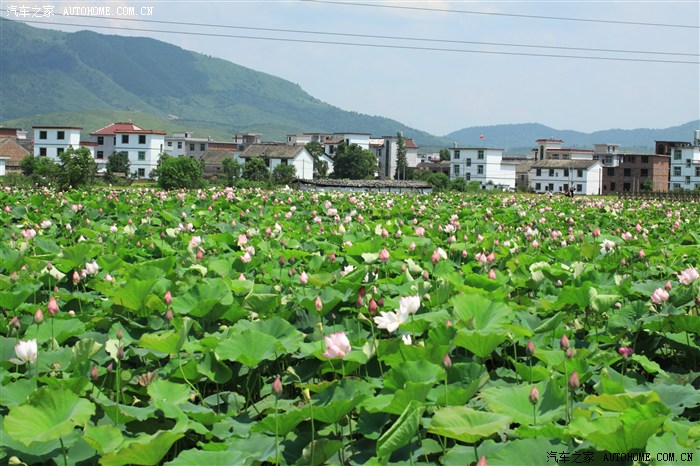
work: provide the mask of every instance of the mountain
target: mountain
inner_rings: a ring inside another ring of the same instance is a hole
[[[636,129],[630,130],[616,129],[604,130],[588,133],[569,130],[558,130],[544,125],[533,123],[469,127],[447,134],[446,138],[462,147],[494,147],[507,149],[511,152],[526,152],[535,147],[537,139],[552,138],[563,140],[563,147],[574,148],[592,148],[593,144],[606,143],[619,144],[623,150],[654,151],[656,140],[686,141],[692,141],[694,130],[700,129],[700,119],[681,125],[663,129]]]
[[[264,138],[283,140],[286,134],[302,132],[364,132],[376,135],[394,135],[401,130],[422,146],[446,146],[446,140],[387,118],[345,111],[316,99],[291,82],[219,59],[192,52],[154,39],[99,34],[88,30],[70,33],[32,27],[3,18],[0,22],[0,68],[3,74],[0,89],[0,120],[6,126],[30,127],[36,124],[81,124],[88,132],[113,122],[102,117],[125,111],[155,117],[153,123],[170,122],[169,128],[188,129],[200,137],[221,134],[229,138],[235,133],[248,132],[262,133]],[[142,128],[148,125],[141,120],[133,118]],[[162,125],[151,129],[169,129]]]

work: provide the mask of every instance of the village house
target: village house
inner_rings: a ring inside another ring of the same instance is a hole
[[[20,164],[21,160],[28,156],[32,155],[31,145],[26,138],[27,132],[17,128],[0,128],[0,176],[11,173],[20,171]]]
[[[237,156],[244,161],[254,157],[259,157],[263,159],[269,171],[272,173],[277,165],[293,165],[296,170],[296,177],[299,179],[313,179],[313,159],[309,153],[303,145],[296,146],[283,143],[264,143],[260,144],[253,144],[247,147],[243,152]]]
[[[165,131],[143,129],[130,122],[116,122],[91,133],[92,142],[96,144],[95,157],[100,172],[105,169],[109,155],[115,152],[127,152],[132,172],[136,173],[138,178],[148,178],[153,170],[157,167],[158,159],[164,148]]]
[[[76,149],[82,146],[87,147],[94,157],[94,146],[88,142],[81,144],[81,135],[82,127],[62,126],[33,126],[34,140],[34,146],[33,155],[40,157],[47,157],[57,162],[60,161],[59,155],[72,147]]]
[[[454,147],[449,149],[451,166],[450,175],[451,180],[462,178],[469,182],[476,181],[480,183],[482,189],[492,189],[498,187],[511,190],[515,188],[515,181],[516,165],[511,163],[503,163],[503,149],[493,148],[466,148]]]
[[[600,160],[561,160],[543,159],[535,162],[530,169],[530,184],[536,193],[567,193],[572,187],[576,193],[591,195],[600,194],[602,189],[602,166]]]
[[[700,130],[695,130],[694,135],[693,142],[671,141],[655,141],[656,155],[668,156],[670,160],[670,171],[669,178],[670,190],[693,190],[700,187]]]
[[[398,136],[384,136],[381,138],[370,138],[370,148],[377,158],[379,169],[379,175],[381,178],[390,179],[396,178],[401,179],[405,178],[405,173],[397,174],[396,170],[398,158]],[[418,147],[411,138],[404,138],[404,142],[406,154],[407,167],[414,168],[418,165]]]

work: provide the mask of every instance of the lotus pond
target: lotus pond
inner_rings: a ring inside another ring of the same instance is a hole
[[[700,444],[700,343],[700,205],[590,197],[567,199],[512,195],[408,195],[210,190],[183,193],[142,190],[71,192],[5,189],[0,194],[0,309],[0,462],[18,464],[139,465],[352,464],[541,465],[561,462],[598,464],[620,452],[619,464],[679,464],[683,460],[697,461]]]

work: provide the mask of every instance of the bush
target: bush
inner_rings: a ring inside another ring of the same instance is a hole
[[[279,184],[286,184],[290,183],[296,179],[296,167],[293,165],[287,165],[279,164],[274,168],[272,175],[275,182]]]
[[[269,182],[270,178],[270,173],[263,159],[259,157],[253,157],[245,162],[243,169],[243,178],[249,181],[262,181]]]
[[[185,156],[181,157],[172,157],[165,155],[161,155],[158,166],[155,170],[159,186],[163,189],[194,189],[204,187],[204,167],[202,162],[193,158]]]

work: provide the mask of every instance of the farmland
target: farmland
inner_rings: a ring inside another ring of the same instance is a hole
[[[0,329],[0,460],[38,464],[362,464],[436,464],[541,465],[559,459],[619,459],[621,464],[672,464],[697,452],[700,444],[699,342],[700,324],[700,209],[697,204],[659,201],[443,193],[423,196],[216,189],[168,193],[147,189],[62,192],[5,188],[0,194],[0,307],[3,313]]]

